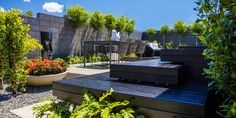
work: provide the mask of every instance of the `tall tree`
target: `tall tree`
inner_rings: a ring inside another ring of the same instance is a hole
[[[135,30],[135,26],[134,28],[135,22],[135,20],[134,19],[130,19],[127,23],[125,28],[124,31],[127,32],[128,36],[128,40],[129,39],[131,32],[132,34]]]
[[[122,16],[116,20],[116,24],[115,29],[117,32],[123,32],[125,28],[128,21],[128,18],[124,16]]]
[[[104,28],[105,24],[105,20],[103,14],[100,12],[93,12],[91,15],[90,22],[89,23],[90,25],[93,29],[93,38],[95,38],[95,33],[97,32],[98,33]]]
[[[182,21],[176,21],[174,25],[174,31],[179,34],[179,46],[181,43],[182,36],[187,30],[187,25]]]
[[[169,25],[165,25],[161,27],[160,30],[163,35],[162,40],[162,44],[165,49],[166,45],[165,47],[165,42],[166,38],[165,40],[166,36],[166,33],[167,35],[170,31],[169,27],[167,26]]]
[[[89,15],[86,10],[82,7],[78,5],[79,6],[72,6],[68,7],[66,15],[67,17],[70,21],[70,23],[73,28],[77,28],[82,27],[87,25],[89,19]]]
[[[157,33],[156,29],[154,28],[148,28],[147,27],[146,32],[149,36],[149,40],[151,41]]]
[[[78,5],[76,6],[72,6],[68,7],[66,15],[70,22],[71,26],[72,27],[79,30],[76,30],[79,32],[81,37],[80,38],[82,42],[82,43],[78,40],[76,40],[76,42],[74,44],[76,48],[74,49],[76,49],[74,53],[74,55],[77,55],[78,53],[78,47],[76,47],[80,44],[84,45],[83,44],[84,36],[83,38],[81,34],[83,31],[84,30],[80,31],[80,30],[84,28],[86,26],[87,26],[89,18],[89,15],[87,11],[82,7]],[[82,50],[81,52],[82,48],[81,47],[80,54],[81,54]]]
[[[31,17],[33,16],[33,12],[29,10],[27,10],[24,15],[24,16]]]
[[[196,35],[195,39],[196,45],[197,47],[198,43],[198,39],[197,36],[201,35],[204,30],[204,26],[202,22],[196,22],[192,23],[189,27],[191,32],[195,35]]]
[[[105,22],[105,26],[108,32],[108,40],[111,40],[112,34],[112,30],[115,29],[116,23],[116,19],[113,15],[109,14],[108,14],[104,16]]]

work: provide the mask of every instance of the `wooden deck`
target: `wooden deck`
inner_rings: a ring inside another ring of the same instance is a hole
[[[81,102],[84,89],[88,89],[91,92],[96,95],[101,95],[101,93],[106,91],[111,88],[115,89],[113,96],[119,100],[127,99],[133,104],[139,107],[138,111],[144,111],[149,117],[154,118],[197,118],[205,118],[205,107],[206,101],[208,94],[207,85],[206,83],[192,82],[187,83],[180,87],[174,87],[168,88],[155,85],[145,84],[133,84],[120,82],[115,78],[110,78],[109,73],[105,73],[101,74],[89,76],[71,79],[58,81],[53,83],[53,95],[61,99],[67,99],[73,102],[77,103]]]

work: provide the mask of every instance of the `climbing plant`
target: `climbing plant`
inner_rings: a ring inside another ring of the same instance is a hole
[[[199,38],[207,47],[203,54],[209,61],[208,68],[204,69],[206,77],[212,79],[211,87],[216,88],[218,93],[220,93],[224,96],[225,100],[224,105],[220,107],[223,109],[219,112],[223,117],[230,118],[236,117],[236,39],[236,4],[235,0],[199,0],[195,3],[199,6],[194,9],[198,11],[199,20],[203,23],[206,28],[203,33]]]
[[[135,20],[134,19],[130,19],[127,23],[125,28],[124,31],[127,32],[128,36],[128,40],[129,39],[130,34],[134,32],[135,30],[134,24],[135,26]]]
[[[108,14],[104,16],[105,22],[105,26],[108,31],[108,40],[111,40],[112,32],[113,29],[115,29],[116,23],[116,19],[113,15],[109,14]]]
[[[29,25],[25,26],[24,24],[23,26],[23,19],[20,17],[21,11],[16,9],[12,9],[7,12],[0,12],[0,18],[1,16],[0,23],[0,48],[1,54],[0,63],[1,68],[3,68],[0,73],[4,73],[5,74],[0,76],[2,77],[4,76],[9,78],[9,82],[12,88],[14,93],[17,93],[19,88],[21,91],[25,91],[26,79],[27,73],[22,66],[22,61],[29,51],[33,51],[33,50],[38,48],[42,48],[42,46],[28,34],[29,28],[30,30]]]
[[[167,35],[170,31],[170,29],[168,25],[165,25],[161,27],[160,30],[160,31],[163,35],[162,40],[162,44],[164,47],[165,49],[166,45],[165,42],[166,38],[165,40],[166,36],[166,33]]]
[[[179,34],[179,46],[181,43],[182,36],[187,30],[187,25],[182,21],[176,21],[174,25],[174,26],[173,30],[177,33]]]

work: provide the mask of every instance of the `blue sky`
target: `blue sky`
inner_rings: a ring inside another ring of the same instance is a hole
[[[88,12],[99,11],[105,14],[109,13],[114,15],[118,17],[123,15],[136,20],[136,29],[142,31],[149,27],[154,27],[152,28],[160,29],[161,26],[166,24],[172,27],[176,20],[182,20],[188,24],[189,24],[195,21],[197,17],[196,13],[193,9],[197,5],[193,2],[196,0],[0,0],[0,5],[4,10],[8,10],[12,8],[17,8],[23,10],[23,12],[26,10],[31,10],[34,14],[39,12],[51,14],[59,16],[63,16],[65,13],[67,7],[73,5],[79,5],[85,8]]]

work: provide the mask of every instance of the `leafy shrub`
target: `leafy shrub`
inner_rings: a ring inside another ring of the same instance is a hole
[[[203,31],[202,35],[198,37],[207,47],[203,54],[209,61],[208,68],[204,69],[204,74],[205,72],[206,77],[212,79],[211,87],[217,90],[217,93],[222,93],[225,99],[225,107],[221,107],[224,112],[222,112],[223,116],[228,118],[235,117],[236,87],[236,58],[235,53],[236,55],[236,33],[235,31],[236,27],[236,23],[235,0],[213,0],[215,1],[207,0],[199,0],[195,3],[199,6],[195,10],[199,11],[198,17],[199,15],[199,20],[203,23],[206,29]]]
[[[30,25],[24,25],[23,23],[23,19],[19,15],[23,12],[21,11],[16,9],[12,9],[7,12],[1,12],[0,10],[0,74],[4,74],[5,75],[0,75],[0,78],[4,76],[9,78],[9,82],[14,91],[12,92],[17,93],[19,88],[21,88],[21,90],[25,90],[22,85],[25,85],[26,80],[26,76],[25,72],[23,67],[22,69],[21,62],[27,55],[29,51],[33,51],[33,50],[42,48],[42,47],[39,43],[39,42],[32,38],[28,33],[30,29]]]
[[[130,102],[126,100],[122,102],[113,102],[105,99],[108,99],[106,98],[112,95],[113,89],[111,89],[105,93],[100,97],[97,99],[90,93],[87,90],[83,96],[84,100],[80,105],[76,105],[66,101],[59,101],[52,98],[46,100],[50,100],[50,103],[45,103],[47,104],[40,105],[33,107],[34,114],[36,115],[36,118],[41,118],[44,116],[46,116],[50,118],[134,118],[134,115],[135,111],[131,108],[127,107],[128,103]],[[45,114],[46,112],[50,114]]]
[[[157,33],[156,29],[152,28],[148,28],[147,27],[146,32],[149,36],[149,40],[152,40]]]
[[[173,42],[171,40],[169,43],[168,41],[165,45],[167,49],[173,49]]]
[[[49,60],[47,59],[42,60],[38,59],[31,59],[33,60],[29,60],[27,64],[27,67],[26,67],[29,73],[29,75],[40,75],[55,74],[65,72],[68,66],[66,62],[62,59]]]
[[[86,57],[86,58],[86,62],[93,63],[91,62],[95,62],[108,61],[109,60],[108,56],[104,55],[93,55]],[[84,58],[85,58],[84,56],[68,56],[67,59],[69,64],[79,64],[84,62]]]
[[[69,64],[77,64],[85,62],[84,61],[84,57],[82,56],[73,56],[71,55],[67,57],[67,60]]]

